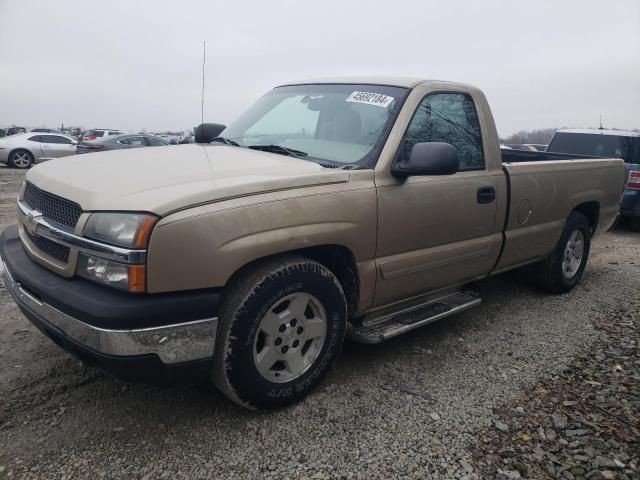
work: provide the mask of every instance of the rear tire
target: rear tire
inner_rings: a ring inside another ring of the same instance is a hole
[[[212,378],[218,389],[234,402],[251,409],[270,409],[282,407],[301,400],[317,385],[332,366],[340,353],[346,332],[347,308],[345,297],[339,281],[327,268],[316,262],[297,255],[289,255],[258,263],[239,275],[228,287],[228,295],[221,308],[220,323],[216,340]]]
[[[631,230],[635,232],[640,232],[640,217],[633,217],[629,218],[629,223],[628,223]]]
[[[590,250],[591,228],[587,218],[581,213],[573,211],[569,216],[560,238],[551,256],[532,267],[532,278],[537,287],[545,291],[556,294],[568,292],[573,289],[580,280],[586,266]]]
[[[20,169],[24,169],[28,168],[33,165],[34,159],[33,155],[28,151],[23,149],[12,151],[8,159],[8,163],[11,167]]]

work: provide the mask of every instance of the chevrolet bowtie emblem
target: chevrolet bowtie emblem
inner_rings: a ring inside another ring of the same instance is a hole
[[[38,220],[43,217],[42,213],[36,210],[32,210],[26,214],[24,222],[24,226],[28,233],[33,236],[37,236],[37,230]]]

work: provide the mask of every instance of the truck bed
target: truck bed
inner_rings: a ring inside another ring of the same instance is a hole
[[[590,157],[579,155],[511,150],[502,150],[503,169],[507,182],[508,210],[504,229],[505,243],[502,255],[495,270],[502,271],[543,258],[552,251],[560,236],[566,220],[573,209],[580,204],[582,211],[597,227],[593,234],[605,232],[616,219],[619,209],[619,198],[624,179],[621,159]]]
[[[534,162],[538,162],[558,160],[596,159],[602,158],[604,157],[599,157],[573,154],[569,154],[553,152],[532,151],[526,150],[505,149],[501,149],[502,163]]]

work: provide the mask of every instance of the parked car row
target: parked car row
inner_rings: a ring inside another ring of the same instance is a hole
[[[107,150],[144,147],[165,146],[169,144],[163,140],[152,135],[144,134],[124,134],[112,135],[110,130],[107,135],[90,140],[79,142],[71,136],[57,133],[43,133],[31,131],[27,133],[14,135],[0,139],[0,162],[15,168],[25,169],[44,161],[76,154]]]

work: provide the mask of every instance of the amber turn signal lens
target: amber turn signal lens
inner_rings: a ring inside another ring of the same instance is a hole
[[[157,221],[157,218],[152,216],[145,216],[136,234],[135,239],[135,246],[139,248],[146,248],[148,245],[149,239],[154,226]]]
[[[128,265],[128,291],[136,293],[141,293],[145,292],[146,277],[145,272],[145,265]]]

